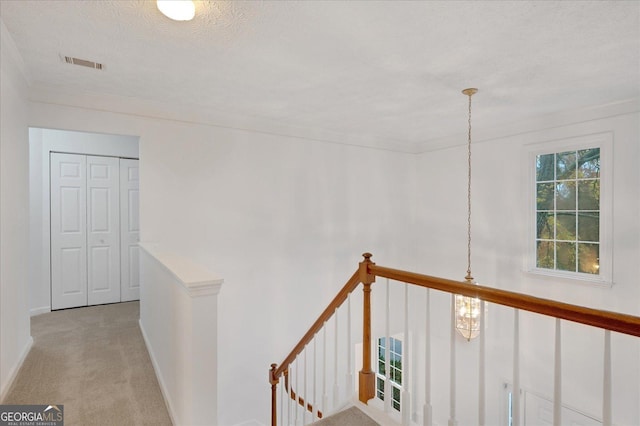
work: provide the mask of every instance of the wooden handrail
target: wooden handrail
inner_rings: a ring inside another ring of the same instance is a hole
[[[579,323],[617,332],[634,336],[640,337],[640,317],[585,307],[522,294],[478,285],[469,285],[468,283],[425,275],[389,268],[369,263],[368,269],[371,274],[378,276],[464,296],[478,298],[485,301]]]
[[[469,283],[415,273],[376,265],[370,259],[372,254],[364,253],[364,262],[360,262],[359,267],[290,353],[280,365],[272,364],[269,373],[272,397],[272,425],[276,425],[276,388],[281,376],[285,373],[285,386],[292,399],[310,411],[315,409],[289,388],[288,383],[288,368],[346,299],[351,292],[362,282],[364,286],[363,348],[363,369],[360,373],[359,398],[364,403],[375,396],[375,385],[370,366],[370,328],[369,293],[376,276],[463,296],[476,298],[496,304],[562,319],[633,336],[640,337],[640,317],[608,311],[590,308],[479,285],[469,285]]]
[[[359,284],[359,272],[357,269],[350,279],[346,283],[340,291],[309,329],[307,332],[280,365],[271,371],[272,376],[270,381],[277,381],[279,378],[288,368],[295,359],[302,351],[307,344],[311,342],[316,333],[321,330],[325,322],[334,314],[336,309],[346,300],[348,296]]]

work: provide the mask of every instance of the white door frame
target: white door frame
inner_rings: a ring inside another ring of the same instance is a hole
[[[47,127],[29,126],[29,182],[30,202],[29,209],[30,221],[29,225],[31,232],[29,246],[29,305],[30,315],[37,315],[51,311],[50,240],[50,176],[49,161],[51,152],[70,153],[127,158],[139,158],[140,137],[136,135],[117,134],[46,128]]]

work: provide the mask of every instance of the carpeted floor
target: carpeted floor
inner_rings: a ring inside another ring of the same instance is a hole
[[[36,316],[31,319],[31,331],[35,342],[3,404],[63,404],[65,426],[80,425],[86,426],[101,425],[172,425],[147,351],[138,325],[139,313],[139,302],[129,302],[116,304],[64,310]]]
[[[381,426],[356,407],[351,407],[347,409],[313,423],[313,425],[320,426]]]

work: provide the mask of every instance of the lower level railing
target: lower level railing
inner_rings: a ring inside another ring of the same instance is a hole
[[[482,323],[486,307],[490,303],[513,308],[513,356],[511,380],[514,391],[511,393],[509,415],[504,423],[517,426],[521,422],[520,369],[520,312],[526,311],[555,318],[554,359],[552,368],[554,373],[552,424],[558,426],[562,424],[562,320],[578,323],[603,330],[603,352],[601,425],[612,425],[611,331],[640,338],[640,317],[588,308],[497,289],[379,266],[371,261],[371,254],[366,253],[357,270],[281,364],[272,364],[269,375],[272,393],[272,424],[294,425],[311,423],[327,414],[338,410],[355,392],[351,315],[351,300],[353,291],[362,283],[362,316],[361,359],[361,367],[358,374],[357,389],[358,399],[366,404],[374,398],[382,404],[382,409],[404,425],[408,425],[420,417],[425,426],[431,425],[433,416],[431,385],[432,377],[431,290],[450,294],[451,336],[449,350],[449,402],[448,425],[457,425],[456,388],[456,318],[467,316]],[[408,370],[418,366],[412,362],[402,362],[404,354],[409,354],[410,339],[398,340],[393,337],[390,326],[389,280],[403,283],[403,336],[409,336],[410,297],[409,287],[424,287],[424,308],[423,346],[420,350],[425,380],[420,391],[425,398],[420,416],[411,406],[411,393],[419,388],[411,381],[417,374]],[[383,336],[372,341],[371,292],[377,277],[386,278],[385,324]],[[480,328],[478,335],[479,342],[478,365],[478,410],[475,423],[481,425],[486,424],[486,355],[485,332]],[[462,295],[470,303],[460,305]],[[375,358],[371,351],[374,343],[377,350]],[[474,312],[467,308],[475,305]],[[372,370],[372,359],[376,364]]]

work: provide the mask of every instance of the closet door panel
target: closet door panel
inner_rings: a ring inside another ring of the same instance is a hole
[[[88,305],[120,302],[120,257],[119,224],[120,216],[119,207],[120,203],[119,192],[119,159],[110,157],[87,156],[87,217],[88,275]]]
[[[86,212],[86,157],[82,155],[50,153],[51,239],[51,276],[52,310],[80,306],[85,306],[87,302],[87,245]]]
[[[86,290],[85,292],[86,282],[85,277],[86,265],[83,250],[80,248],[62,248],[59,250],[60,260],[60,273],[62,289],[62,295],[79,295],[84,294],[86,297]]]
[[[138,245],[140,229],[139,224],[139,175],[138,160],[126,159],[120,159],[120,181],[121,215],[120,223],[121,233],[121,301],[139,300],[139,249]]]

